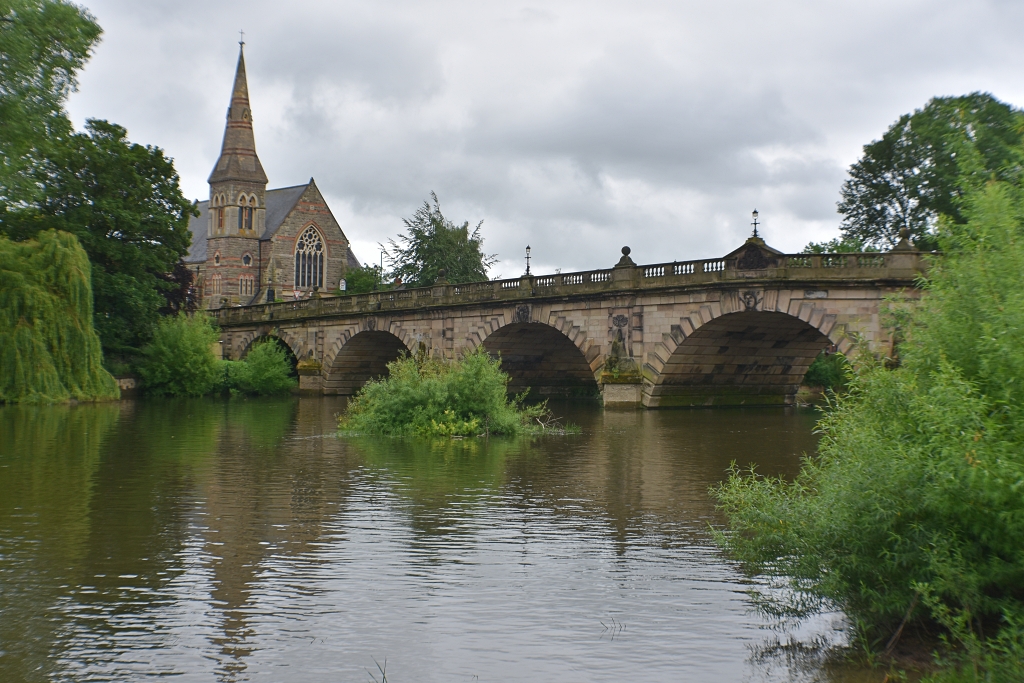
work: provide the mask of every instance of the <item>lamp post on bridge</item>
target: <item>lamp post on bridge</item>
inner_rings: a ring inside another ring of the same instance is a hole
[[[525,250],[526,254],[526,270],[525,275],[527,276],[531,275],[530,264],[531,255],[530,257],[531,250],[531,246],[527,245]]]
[[[757,229],[759,212],[755,208],[752,213],[753,221],[752,226],[753,224],[753,233],[752,237],[755,239],[759,238]]]

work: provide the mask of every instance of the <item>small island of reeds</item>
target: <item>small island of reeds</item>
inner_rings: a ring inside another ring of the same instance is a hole
[[[388,376],[367,383],[351,401],[346,412],[339,420],[340,432],[351,434],[402,436],[455,437],[546,433],[555,434],[579,433],[579,428],[573,425],[563,425],[551,416],[546,401],[527,406],[525,393],[510,398],[508,393],[509,376],[500,369],[500,362],[480,349],[459,359],[449,360],[424,355],[414,356],[406,355],[388,364]]]

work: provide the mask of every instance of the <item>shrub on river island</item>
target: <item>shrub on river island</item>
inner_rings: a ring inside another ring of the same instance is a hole
[[[38,233],[35,239],[16,242],[0,237],[0,402],[56,402],[70,399],[85,400],[117,399],[119,392],[116,381],[102,366],[102,353],[99,339],[93,327],[93,296],[91,286],[91,270],[87,255],[75,237],[67,233],[51,230]]]
[[[428,357],[417,358],[405,356],[388,364],[389,376],[367,383],[352,400],[346,413],[339,422],[343,432],[388,435],[465,436],[484,434],[509,435],[541,430],[548,424],[543,421],[548,414],[546,403],[529,406],[524,405],[522,396],[509,399],[507,391],[509,376],[500,370],[500,362],[479,349],[454,362]]]
[[[1018,283],[1024,268],[1024,195],[1017,189],[991,184],[971,201],[967,225],[944,224],[945,257],[935,262],[922,304],[912,315],[898,369],[878,364],[861,370],[819,425],[822,435],[818,456],[807,460],[795,482],[766,478],[734,470],[716,493],[733,531],[718,538],[752,570],[788,584],[790,592],[763,597],[766,610],[802,615],[828,605],[840,606],[853,620],[864,642],[875,649],[890,649],[907,629],[939,635],[951,642],[954,666],[942,675],[962,680],[1022,680],[1020,663],[1024,656],[1024,348],[1019,337],[1024,325],[1024,293]]]

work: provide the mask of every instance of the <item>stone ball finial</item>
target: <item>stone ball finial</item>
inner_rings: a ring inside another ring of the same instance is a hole
[[[909,239],[910,234],[909,230],[905,227],[904,227],[899,230],[899,235],[901,239]]]
[[[631,248],[627,246],[623,246],[625,247],[622,247],[621,252],[624,256],[628,256],[631,252]]]
[[[442,268],[438,270],[438,277],[443,279],[446,275],[446,269]]]

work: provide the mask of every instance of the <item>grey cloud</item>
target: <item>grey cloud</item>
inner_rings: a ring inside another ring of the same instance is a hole
[[[860,3],[777,2],[674,3],[560,2],[526,5],[455,2],[235,2],[95,0],[91,3],[107,34],[70,105],[76,120],[98,115],[125,124],[135,140],[159,144],[174,156],[188,192],[201,197],[219,145],[235,53],[235,30],[245,28],[258,148],[273,185],[291,184],[315,176],[356,243],[367,248],[394,235],[431,189],[438,192],[447,215],[459,220],[483,220],[487,247],[503,258],[495,273],[519,273],[523,246],[532,244],[538,268],[588,268],[613,263],[622,244],[630,244],[637,260],[656,261],[711,256],[729,250],[748,234],[750,209],[761,209],[769,242],[787,250],[836,234],[835,202],[847,166],[897,117],[936,95],[986,88],[1005,100],[1024,102],[1017,32],[1024,6],[1007,2]]]

